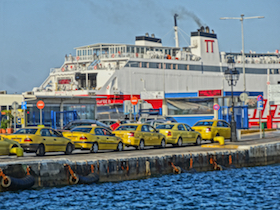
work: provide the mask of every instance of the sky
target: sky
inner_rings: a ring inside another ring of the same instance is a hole
[[[220,20],[220,17],[239,17],[243,13],[244,17],[259,16],[264,16],[264,19],[252,19],[244,20],[244,30],[245,52],[254,51],[259,53],[272,52],[280,48],[280,41],[279,37],[280,31],[280,0],[274,0],[180,0],[0,0],[0,90],[6,90],[10,94],[30,91],[35,87],[39,87],[49,74],[51,68],[59,67],[63,64],[65,53],[75,55],[75,47],[98,43],[119,43],[134,44],[136,36],[143,35],[147,32],[150,34],[154,33],[156,38],[161,38],[164,46],[175,46],[173,27],[174,23],[173,16],[176,12],[179,16],[177,22],[180,29],[179,38],[180,47],[190,46],[190,33],[197,30],[201,26],[208,26],[217,34],[220,51],[233,52],[240,52],[242,48],[241,25],[240,20]]]

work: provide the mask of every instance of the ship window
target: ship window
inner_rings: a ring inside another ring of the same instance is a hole
[[[171,64],[166,64],[166,69],[171,69]]]
[[[135,51],[135,47],[131,47],[131,52],[134,53]]]
[[[152,68],[158,68],[157,65],[157,63],[149,63],[149,67]]]
[[[140,48],[138,46],[136,49],[136,53],[140,53]]]
[[[156,63],[156,68],[162,69],[163,67],[162,63]]]
[[[131,47],[127,47],[127,53],[130,53]]]
[[[267,69],[256,69],[250,68],[248,69],[247,67],[246,72],[246,73],[257,74],[267,74]]]
[[[144,53],[144,48],[141,48],[141,53]]]
[[[142,62],[142,66],[143,68],[147,68],[147,62]]]

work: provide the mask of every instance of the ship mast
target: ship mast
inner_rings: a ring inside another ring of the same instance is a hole
[[[178,31],[177,23],[177,19],[175,19],[179,16],[176,14],[174,16],[174,26],[175,40],[175,46],[178,47],[179,47]]]

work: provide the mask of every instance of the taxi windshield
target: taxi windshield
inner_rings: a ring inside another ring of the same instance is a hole
[[[197,122],[194,126],[212,126],[213,122],[211,121],[199,121],[201,122]]]
[[[21,129],[15,132],[14,134],[35,134],[36,133],[38,129],[29,129],[25,128],[27,129]]]
[[[76,127],[72,129],[71,132],[80,132],[89,133],[90,132],[92,128],[78,127]]]
[[[156,129],[172,129],[174,126],[175,125],[167,124],[161,124],[157,126]]]
[[[115,130],[120,130],[118,131],[123,130],[135,131],[136,130],[138,126],[130,125],[123,125],[125,126],[120,126]]]

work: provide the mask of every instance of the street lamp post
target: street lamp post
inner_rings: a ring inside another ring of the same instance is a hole
[[[131,100],[132,98],[132,72],[131,65],[136,64],[138,64],[138,62],[129,62],[128,65],[129,63],[130,78],[130,90]],[[130,110],[130,115],[129,119],[132,120],[132,111],[133,111],[135,115],[135,105],[132,105],[131,103]]]
[[[228,61],[229,64],[231,64],[231,67],[226,70],[224,74],[225,78],[227,81],[229,86],[231,86],[231,91],[232,107],[231,105],[232,110],[231,123],[230,121],[231,129],[231,140],[232,142],[236,142],[237,141],[236,130],[236,123],[234,117],[234,108],[233,91],[233,86],[235,86],[239,78],[239,71],[234,68],[233,69],[234,61],[231,57]]]
[[[261,16],[245,17],[244,19],[244,13],[243,15],[242,13],[240,18],[238,17],[224,17],[220,18],[221,20],[230,19],[236,19],[241,21],[241,26],[242,42],[242,58],[243,68],[243,72],[244,88],[244,92],[246,92],[246,88],[245,67],[245,63],[244,46],[244,37],[243,24],[243,20],[246,19],[265,18],[263,17],[265,16]]]

